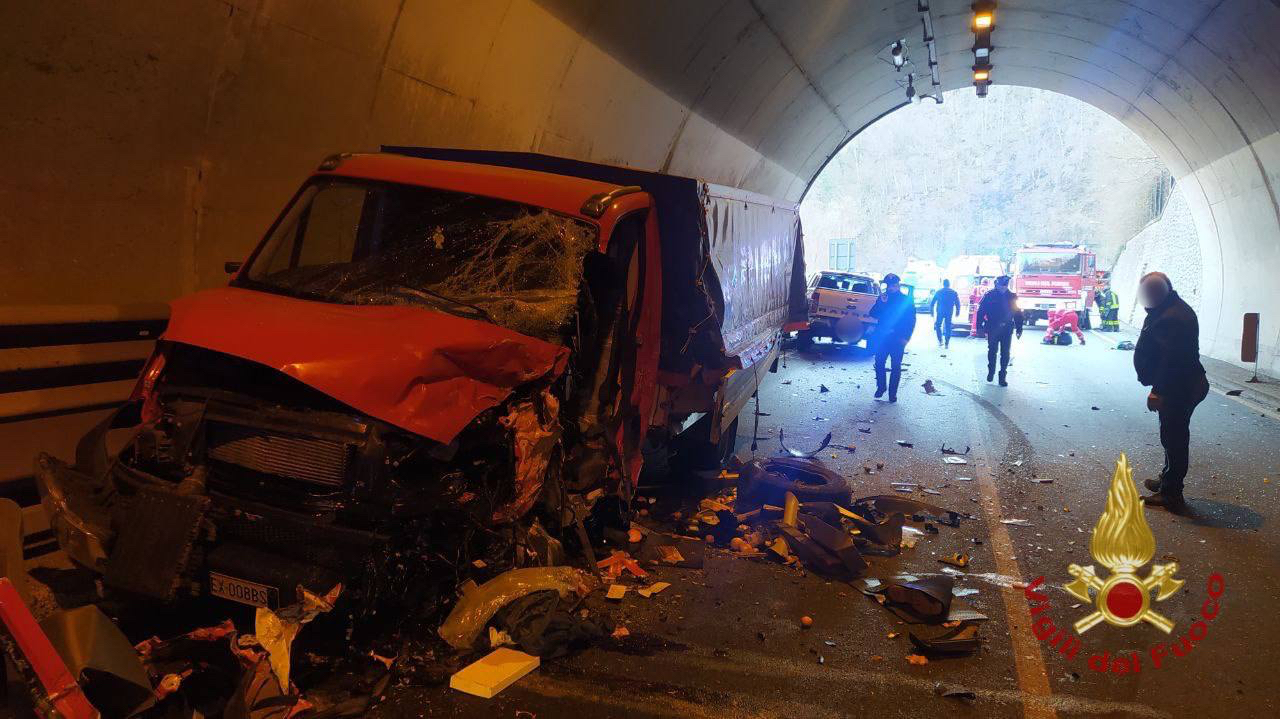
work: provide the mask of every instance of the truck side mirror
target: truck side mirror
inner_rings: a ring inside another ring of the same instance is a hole
[[[229,275],[232,275],[238,272],[242,268],[243,263],[239,261],[226,261],[224,264],[224,272]]]

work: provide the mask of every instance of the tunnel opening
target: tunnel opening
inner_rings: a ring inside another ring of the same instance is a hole
[[[1182,187],[1155,151],[1120,121],[1083,101],[1051,91],[1016,86],[995,88],[984,98],[967,89],[945,92],[942,103],[912,102],[878,120],[851,139],[829,162],[810,187],[801,206],[806,233],[806,262],[813,287],[834,281],[816,277],[826,270],[876,278],[891,272],[903,277],[923,310],[945,278],[960,293],[965,312],[956,320],[961,332],[969,331],[968,301],[994,273],[1012,275],[1030,323],[1047,324],[1047,308],[1065,309],[1066,282],[1080,304],[1066,300],[1086,329],[1102,325],[1093,283],[1106,283],[1116,294],[1117,320],[1131,330],[1141,326],[1145,315],[1135,293],[1140,277],[1151,271],[1165,272],[1181,296],[1199,312],[1204,287],[1202,251],[1217,249],[1200,237]],[[1077,247],[1090,253],[1076,258]]]

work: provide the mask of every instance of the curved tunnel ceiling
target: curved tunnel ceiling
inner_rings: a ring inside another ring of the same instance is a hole
[[[855,133],[905,102],[900,78],[882,58],[890,41],[905,37],[909,54],[927,78],[917,0],[635,0],[375,0],[320,4],[303,0],[154,0],[140,3],[40,4],[0,9],[0,92],[26,101],[0,115],[0,149],[8,161],[0,174],[0,242],[23,270],[2,270],[7,302],[159,300],[219,280],[222,261],[242,255],[317,158],[337,149],[371,149],[381,142],[529,150],[685,174],[798,200],[828,159]],[[993,36],[994,93],[1001,84],[1026,85],[1068,94],[1114,115],[1147,141],[1174,172],[1193,210],[1203,249],[1202,342],[1205,352],[1229,359],[1238,351],[1240,312],[1263,312],[1265,365],[1280,369],[1280,296],[1270,278],[1280,272],[1280,211],[1272,185],[1280,181],[1280,8],[1270,0],[1001,0]],[[931,0],[943,90],[969,87],[972,65],[969,0]],[[54,272],[70,278],[80,294],[69,301],[49,287]],[[110,281],[94,271],[106,262],[119,267]],[[35,246],[14,238],[43,237]]]

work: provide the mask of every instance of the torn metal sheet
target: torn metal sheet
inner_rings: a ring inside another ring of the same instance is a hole
[[[812,458],[828,446],[832,439],[832,433],[828,432],[817,448],[811,451],[806,451],[788,448],[785,443],[784,430],[779,428],[779,443],[783,450],[792,457],[801,458]]]
[[[869,505],[882,514],[889,514],[895,512],[900,512],[913,518],[922,517],[921,521],[935,521],[950,526],[958,526],[959,518],[973,519],[971,515],[946,509],[917,500],[889,495],[876,495],[855,500],[854,505]]]
[[[964,624],[953,628],[936,636],[929,636],[921,632],[909,631],[908,636],[912,644],[927,654],[967,654],[981,649],[981,641],[978,636],[978,626],[971,624]]]
[[[228,287],[200,292],[173,302],[170,322],[162,339],[226,353],[271,367],[367,414],[446,445],[480,413],[505,401],[515,387],[533,380],[558,376],[566,366],[568,349],[490,323],[405,305],[349,305],[307,301],[279,295]]]
[[[777,528],[786,541],[788,548],[798,557],[805,567],[819,574],[830,577],[846,577],[848,572],[846,565],[837,557],[829,552],[818,543],[795,527],[781,525]]]
[[[836,555],[853,576],[860,575],[868,566],[857,550],[852,539],[849,534],[825,522],[812,514],[801,514],[801,524],[804,532],[811,538],[828,551]]]
[[[936,576],[909,581],[898,581],[886,583],[879,592],[887,599],[883,606],[910,623],[940,623],[945,621],[951,606],[954,581],[948,576]]]
[[[120,629],[96,606],[89,605],[55,612],[39,624],[94,706],[108,716],[130,716],[151,706],[155,702],[150,678],[132,644]]]
[[[493,522],[500,523],[512,521],[524,515],[533,505],[542,489],[548,467],[561,434],[559,419],[559,400],[548,390],[544,390],[537,398],[537,402],[531,401],[518,402],[511,406],[507,415],[499,419],[500,424],[513,432],[516,465],[515,478],[516,496],[507,504],[494,511]]]
[[[100,713],[89,701],[72,672],[66,665],[10,581],[0,576],[0,661],[16,670],[16,679],[25,684],[31,701],[38,706],[48,707],[45,714],[70,719],[98,719]]]

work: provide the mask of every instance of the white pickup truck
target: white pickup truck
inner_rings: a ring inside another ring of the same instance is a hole
[[[837,271],[822,271],[813,275],[808,282],[809,297],[808,328],[799,332],[797,337],[804,346],[819,338],[829,338],[833,341],[854,344],[860,342],[877,321],[869,315],[880,293],[879,282],[870,275]]]

